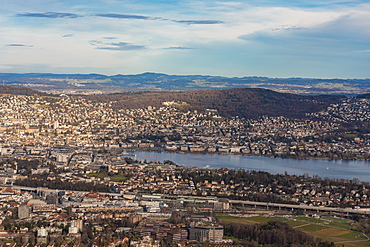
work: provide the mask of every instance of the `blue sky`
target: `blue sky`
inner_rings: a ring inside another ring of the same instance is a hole
[[[118,0],[2,0],[0,7],[0,72],[100,73],[109,75],[154,72],[172,74],[191,74],[216,75],[232,77],[251,76],[328,78],[370,78],[370,2],[366,0],[256,0],[236,1],[222,0],[218,1],[204,0],[151,0],[134,1]]]

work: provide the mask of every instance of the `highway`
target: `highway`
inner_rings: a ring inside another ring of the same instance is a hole
[[[38,192],[52,193],[53,192],[64,192],[67,194],[71,192],[76,193],[90,193],[90,191],[77,191],[67,190],[51,189],[44,187],[31,187],[17,186],[13,186],[13,190],[23,191]],[[102,195],[113,196],[119,196],[122,194],[116,193],[100,192],[96,192]]]
[[[228,200],[230,204],[238,204],[255,206],[259,206],[269,208],[278,208],[279,210],[283,208],[292,210],[297,209],[314,211],[321,212],[327,212],[346,213],[357,214],[370,215],[370,208],[363,209],[359,208],[360,209],[345,208],[333,207],[315,206],[311,206],[302,204],[298,205],[294,204],[284,204],[280,203],[262,202],[251,201],[235,200]],[[38,192],[56,192],[65,191],[66,193],[70,192],[79,193],[90,193],[87,191],[74,191],[62,190],[50,189],[42,187],[37,188],[29,187],[18,186],[14,186],[13,189],[18,190]],[[122,194],[117,193],[97,192],[102,195],[113,196],[119,196]]]
[[[364,209],[341,208],[335,207],[313,206],[306,205],[300,204],[301,205],[289,204],[276,203],[264,202],[247,201],[237,200],[230,200],[228,201],[232,204],[240,204],[244,205],[261,206],[268,208],[269,207],[282,209],[280,208],[293,209],[291,210],[297,209],[308,210],[322,212],[329,212],[348,213],[359,214],[363,214],[367,215],[370,214],[370,208]]]

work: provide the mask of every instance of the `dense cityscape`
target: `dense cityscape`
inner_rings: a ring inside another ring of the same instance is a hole
[[[172,152],[215,153],[292,158],[333,159],[368,159],[370,145],[368,135],[360,133],[347,133],[342,124],[354,121],[367,122],[369,102],[365,99],[348,99],[341,104],[331,105],[327,110],[308,115],[309,119],[291,119],[284,117],[262,117],[258,119],[224,118],[214,109],[208,109],[204,112],[181,110],[187,102],[163,102],[163,106],[158,108],[150,106],[144,109],[113,109],[110,103],[93,102],[77,96],[38,96],[4,95],[0,98],[1,120],[0,133],[2,172],[1,202],[2,206],[0,239],[2,246],[202,246],[226,246],[236,244],[252,247],[262,243],[277,246],[284,244],[299,245],[306,241],[309,246],[333,246],[341,241],[337,239],[322,240],[322,235],[313,237],[294,229],[284,223],[267,223],[276,230],[289,229],[298,237],[293,241],[287,233],[278,233],[287,237],[267,240],[262,235],[255,239],[247,234],[241,235],[235,230],[241,227],[227,221],[228,217],[265,217],[282,217],[289,222],[301,222],[303,229],[311,219],[326,215],[327,219],[324,223],[308,223],[320,227],[325,223],[333,225],[338,217],[348,218],[348,225],[334,228],[356,235],[356,242],[366,242],[369,229],[367,222],[370,192],[370,185],[359,180],[329,179],[305,175],[275,175],[260,171],[253,171],[206,168],[180,166],[171,161],[137,160],[133,154],[133,150],[151,150]],[[253,228],[244,231],[258,231]]]
[[[247,0],[184,0],[88,0],[0,0],[0,247],[365,247],[370,245],[370,0]]]
[[[68,148],[126,148],[193,152],[228,153],[249,154],[276,157],[305,158],[338,159],[368,159],[370,143],[369,137],[366,133],[347,131],[339,124],[351,122],[367,122],[369,113],[369,101],[365,99],[351,99],[339,104],[330,106],[326,111],[310,114],[312,119],[288,119],[284,117],[263,117],[259,119],[245,119],[236,117],[228,119],[219,116],[216,110],[210,108],[204,112],[183,112],[179,109],[187,102],[163,102],[163,107],[157,108],[149,106],[145,109],[127,109],[113,110],[108,103],[99,103],[86,100],[82,98],[66,96],[59,97],[9,96],[3,96],[0,100],[2,116],[1,132],[2,154],[7,154],[21,152],[46,154],[55,146],[68,146]],[[70,151],[70,155],[75,151]]]

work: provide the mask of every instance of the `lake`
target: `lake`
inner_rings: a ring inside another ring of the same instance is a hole
[[[317,175],[323,178],[327,177],[331,179],[335,178],[342,179],[350,179],[357,178],[361,181],[366,182],[370,182],[370,161],[350,161],[338,160],[334,161],[324,160],[305,160],[289,159],[262,157],[238,155],[210,154],[183,153],[165,152],[157,152],[135,151],[136,158],[140,160],[157,161],[163,162],[165,160],[170,160],[179,165],[218,168],[225,167],[231,169],[237,169],[241,168],[247,170],[265,171],[274,174],[284,174],[286,171],[288,174],[303,175],[305,172],[311,176]]]

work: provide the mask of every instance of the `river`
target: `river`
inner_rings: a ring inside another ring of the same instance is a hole
[[[155,161],[163,162],[165,160],[170,160],[179,165],[218,168],[225,167],[231,169],[237,169],[241,168],[247,170],[265,171],[274,174],[283,174],[286,172],[292,175],[302,175],[306,173],[310,176],[318,175],[322,178],[327,177],[331,179],[351,179],[356,178],[364,182],[370,182],[370,162],[357,160],[353,161],[335,160],[337,161],[321,160],[305,160],[289,159],[262,157],[238,155],[208,154],[182,153],[166,152],[157,152],[135,151],[136,158],[140,160]]]

